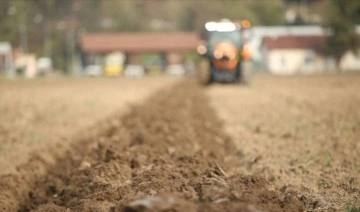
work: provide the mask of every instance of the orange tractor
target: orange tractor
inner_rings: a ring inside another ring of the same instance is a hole
[[[207,84],[214,82],[241,82],[249,85],[251,79],[252,73],[250,65],[251,65],[251,55],[246,43],[245,34],[246,30],[250,27],[250,22],[247,20],[243,20],[239,23],[236,23],[225,20],[220,22],[207,22],[201,35],[202,43],[198,46],[197,50],[201,57],[198,66],[198,78],[202,84]]]

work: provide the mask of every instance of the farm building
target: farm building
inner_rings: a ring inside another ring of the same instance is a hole
[[[104,33],[94,34],[82,34],[78,40],[77,44],[80,52],[82,72],[91,72],[104,73],[108,75],[126,73],[144,72],[144,64],[141,64],[141,59],[140,55],[143,53],[154,53],[158,54],[167,67],[178,67],[184,64],[184,53],[189,52],[195,52],[196,48],[199,43],[199,38],[197,33],[122,33],[108,34]],[[251,28],[247,34],[249,43],[249,47],[252,53],[254,69],[263,70],[276,74],[315,73],[326,71],[333,71],[337,68],[334,58],[324,56],[322,49],[326,37],[331,33],[322,27],[314,25],[315,26],[256,26]],[[360,57],[351,52],[347,52],[340,60],[338,68],[345,71],[350,70],[360,70]],[[151,67],[159,67],[159,63],[151,64]],[[360,33],[360,26],[355,29]]]
[[[261,45],[264,37],[292,36],[323,36],[329,33],[320,26],[314,25],[309,26],[255,26],[249,29],[248,33],[249,43],[249,47],[252,53],[253,60],[256,68],[259,69],[263,69],[265,65],[263,55],[261,51]]]
[[[155,53],[160,54],[164,61],[167,65],[184,64],[184,53],[189,52],[195,52],[199,41],[199,39],[195,33],[118,33],[116,34],[85,34],[79,37],[78,46],[81,55],[83,71],[87,69],[87,68],[96,66],[98,69],[105,70],[105,75],[107,70],[114,69],[114,62],[109,69],[109,64],[108,61],[111,54],[113,59],[115,54],[118,54],[118,59],[114,59],[112,61],[117,61],[116,65],[119,66],[117,73],[120,75],[128,71],[128,75],[142,70],[140,58],[140,54],[145,53]],[[110,73],[115,71],[109,71]]]
[[[339,63],[339,66],[340,70],[345,71],[360,71],[360,53],[357,54],[353,52],[349,51],[344,54]]]
[[[311,26],[256,26],[251,28],[248,33],[249,41],[249,46],[251,50],[255,69],[270,71],[271,73],[280,74],[309,73],[328,71],[333,71],[336,67],[335,59],[330,57],[325,57],[322,50],[325,38],[332,33],[320,26],[313,25]],[[341,58],[338,64],[338,69],[345,71],[360,71],[360,56],[354,53],[349,51]],[[360,26],[356,26],[355,30],[360,35]],[[286,61],[293,61],[293,63],[289,63]]]
[[[326,37],[322,36],[279,36],[275,37],[264,37],[263,42],[261,46],[262,57],[264,58],[265,66],[268,71],[274,74],[278,74],[287,75],[299,73],[317,73],[329,69],[326,58],[322,55],[322,48],[325,41]]]
[[[337,68],[336,65],[335,59],[332,57],[325,56],[324,51],[324,47],[326,36],[314,36],[308,35],[298,36],[288,35],[286,36],[268,36],[264,37],[260,49],[266,70],[274,74],[287,75],[300,73],[303,74],[309,74],[334,71],[336,69],[343,71],[360,71],[360,56],[349,51],[340,58]]]

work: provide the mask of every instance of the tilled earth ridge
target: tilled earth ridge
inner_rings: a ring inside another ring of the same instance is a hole
[[[307,208],[319,211],[360,211],[360,205],[360,112],[359,108],[360,102],[360,75],[353,72],[333,75],[276,77],[272,76],[257,76],[251,87],[244,87],[214,85],[210,86],[206,91],[219,117],[224,122],[225,130],[232,138],[238,147],[239,155],[242,155],[240,168],[241,172],[250,175],[259,174],[286,192],[300,193],[302,201],[307,202]]]
[[[238,153],[231,139],[224,133],[222,124],[216,116],[201,88],[193,82],[183,82],[169,90],[160,92],[153,96],[145,103],[139,106],[134,106],[131,112],[122,117],[114,117],[110,122],[111,126],[100,135],[88,141],[75,144],[80,151],[70,153],[55,165],[49,168],[49,174],[39,179],[28,194],[26,200],[20,205],[20,211],[27,211],[31,210],[40,211],[300,211],[304,210],[305,204],[299,200],[297,195],[292,193],[286,193],[276,189],[262,177],[242,175],[238,170],[239,162]]]
[[[39,78],[31,80],[20,79],[8,80],[0,80],[0,175],[8,174],[17,172],[16,167],[27,162],[33,153],[41,152],[42,148],[50,149],[50,146],[72,142],[77,134],[92,126],[94,122],[112,115],[113,114],[125,114],[128,109],[128,104],[138,104],[144,100],[157,90],[163,89],[176,83],[181,78],[168,76],[141,77],[139,78],[110,78],[106,77],[94,78],[73,78],[51,77]]]

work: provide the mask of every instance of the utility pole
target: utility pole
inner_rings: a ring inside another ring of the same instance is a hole
[[[7,76],[11,78],[12,77],[14,76],[14,62],[12,56],[12,48],[10,43],[8,42],[0,42],[0,55],[3,55],[4,57],[4,62],[3,67],[6,73]],[[0,71],[1,69],[2,67],[0,67]]]
[[[21,24],[19,27],[20,36],[20,40],[21,46],[23,53],[27,53],[28,51],[28,43],[27,32],[27,28],[26,24],[22,23]]]
[[[20,42],[21,48],[23,52],[24,53],[28,53],[28,44],[27,27],[27,1],[25,1],[25,10],[24,14],[21,15],[19,27],[20,38]]]
[[[45,57],[51,58],[52,56],[52,33],[51,26],[48,22],[44,22],[44,27],[43,31],[44,35],[43,49],[43,53]]]
[[[304,14],[304,19],[306,23],[309,23],[310,18],[309,15],[309,0],[303,0],[304,13],[303,16]]]

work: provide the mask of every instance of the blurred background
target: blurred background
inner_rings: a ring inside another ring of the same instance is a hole
[[[233,21],[245,19],[250,20],[252,26],[248,34],[249,45],[251,49],[254,69],[279,74],[307,73],[344,70],[360,70],[360,62],[357,48],[359,41],[360,25],[360,2],[351,0],[260,0],[256,1],[244,0],[233,1],[221,0],[107,0],[0,0],[0,73],[4,75],[33,77],[50,73],[84,75],[122,75],[139,76],[145,74],[159,74],[167,70],[173,74],[181,74],[194,69],[194,61],[197,57],[196,50],[199,31],[207,21],[217,21],[225,17]]]

